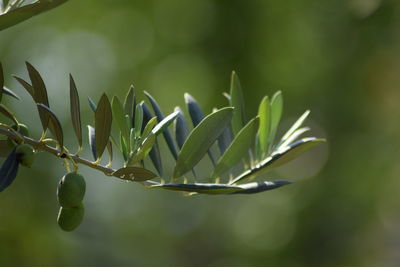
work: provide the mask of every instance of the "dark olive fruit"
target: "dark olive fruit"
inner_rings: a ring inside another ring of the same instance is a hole
[[[58,200],[60,204],[60,206],[68,208],[73,207],[79,206],[83,199],[85,194],[86,188],[86,184],[83,176],[74,172],[72,172],[67,174],[60,180],[57,191]]]
[[[58,215],[57,221],[61,229],[62,229],[69,232],[75,230],[81,223],[83,219],[84,215],[84,207],[82,203],[80,203],[80,205],[71,208],[61,207],[60,207]]]
[[[18,145],[16,149],[16,154],[18,162],[22,165],[26,167],[31,167],[33,163],[35,155],[33,149],[30,145],[26,144],[20,144],[22,145]]]
[[[23,124],[18,124],[20,125],[13,125],[12,128],[17,131],[22,135],[28,137],[29,137],[29,130],[27,126]],[[14,147],[18,144],[15,141],[9,138],[8,139],[8,144],[10,147]]]

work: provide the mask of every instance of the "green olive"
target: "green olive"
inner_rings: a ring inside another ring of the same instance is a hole
[[[75,230],[81,223],[83,219],[84,215],[84,207],[82,203],[78,206],[70,208],[60,207],[58,215],[57,221],[61,229],[62,229],[69,232]]]
[[[17,125],[13,125],[12,128],[22,135],[28,137],[29,137],[29,128],[24,124],[21,124]],[[14,146],[18,145],[15,141],[9,138],[7,140],[9,146],[12,147],[16,147]]]
[[[18,145],[16,149],[16,154],[18,162],[22,165],[26,167],[31,167],[33,163],[35,155],[33,149],[30,145],[26,144],[20,144],[22,145]]]
[[[58,200],[61,206],[67,208],[79,206],[83,199],[85,194],[86,188],[86,184],[83,176],[74,172],[72,172],[67,174],[61,179],[59,183],[57,192]]]

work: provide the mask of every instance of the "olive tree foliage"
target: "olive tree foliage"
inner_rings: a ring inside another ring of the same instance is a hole
[[[46,86],[39,71],[27,61],[26,65],[29,81],[17,76],[13,76],[29,94],[36,105],[42,127],[41,137],[35,138],[29,135],[29,127],[22,122],[23,118],[17,118],[9,108],[2,103],[3,98],[10,97],[17,101],[21,101],[15,92],[4,84],[4,69],[0,62],[0,112],[3,116],[0,125],[0,156],[5,158],[0,169],[0,192],[9,187],[17,176],[19,166],[30,167],[34,162],[35,153],[42,151],[50,153],[64,162],[66,174],[59,182],[57,193],[60,209],[57,222],[64,231],[72,231],[81,223],[84,213],[83,200],[86,188],[85,179],[79,173],[79,165],[85,165],[108,176],[143,185],[147,188],[172,190],[184,192],[188,196],[203,194],[252,194],[274,189],[291,183],[291,181],[275,180],[260,181],[261,175],[296,158],[306,151],[326,140],[313,137],[301,137],[311,129],[302,126],[310,111],[305,112],[282,137],[277,138],[276,134],[283,110],[282,92],[278,91],[271,97],[265,96],[260,102],[257,115],[250,119],[246,113],[241,86],[236,72],[232,73],[229,92],[223,93],[227,100],[226,107],[216,108],[209,114],[205,114],[198,102],[188,92],[184,96],[186,108],[175,107],[174,113],[166,114],[160,108],[156,99],[147,92],[144,92],[145,99],[138,99],[136,90],[131,86],[122,100],[117,96],[108,97],[104,92],[97,103],[88,97],[88,103],[93,112],[93,119],[89,122],[81,122],[81,100],[72,75],[70,75],[70,96],[69,111],[76,141],[77,149],[67,148],[64,143],[65,134],[64,127],[50,106]],[[67,0],[39,1],[24,5],[24,0],[4,1],[0,2],[0,30],[4,29],[65,2]],[[158,140],[164,138],[166,146],[174,159],[173,176],[166,178]],[[196,167],[204,157],[208,157],[212,166],[207,177],[199,177]],[[84,148],[89,148],[94,159],[86,159],[80,156]],[[123,164],[119,166],[112,162],[116,153],[123,159]],[[143,165],[146,158],[151,160],[153,168]],[[83,134],[88,134],[88,144],[84,144]],[[102,164],[105,157],[109,160],[106,165]],[[187,110],[188,116],[184,114],[183,110]]]

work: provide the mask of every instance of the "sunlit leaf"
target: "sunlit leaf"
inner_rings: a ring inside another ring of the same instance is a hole
[[[245,113],[244,100],[243,94],[239,79],[236,73],[233,71],[231,76],[230,95],[230,105],[234,108],[232,120],[232,129],[235,136],[242,128],[246,122],[246,117]]]
[[[280,142],[281,143],[285,142],[300,126],[301,128],[301,126],[306,119],[310,113],[310,111],[308,110],[304,112],[300,117],[292,126],[289,130],[285,133]]]
[[[301,128],[292,133],[286,140],[278,145],[276,149],[279,150],[285,147],[293,142],[300,136],[306,132],[310,130],[310,128],[306,127],[302,127],[304,128]]]
[[[152,132],[154,135],[158,135],[165,131],[169,125],[171,125],[178,115],[180,113],[176,111],[170,114],[161,121],[153,128]]]
[[[91,150],[93,156],[95,160],[98,158],[96,150],[95,134],[95,130],[93,126],[88,125],[88,132],[89,146]]]
[[[13,91],[6,87],[3,87],[3,94],[9,95],[10,96],[18,100],[21,98],[15,93]]]
[[[177,158],[177,154],[178,154],[174,143],[170,132],[168,128],[166,127],[164,127],[162,132],[165,140],[171,153],[176,160]],[[147,92],[144,92],[145,96],[146,95],[150,102],[152,106],[156,116],[159,122],[162,122],[164,119],[164,115],[161,110],[158,104],[154,98]]]
[[[137,167],[126,167],[124,168],[119,169],[112,173],[113,176],[126,180],[138,182],[140,182],[152,179],[158,176],[149,170],[143,168]]]
[[[16,177],[18,170],[18,166],[19,166],[16,154],[16,149],[14,148],[3,163],[0,169],[0,192],[1,192],[6,188],[13,182]]]
[[[63,132],[61,124],[58,118],[53,111],[52,111],[46,106],[42,104],[37,104],[40,111],[44,113],[47,113],[49,118],[49,124],[48,126],[51,132],[59,144],[62,150],[63,148]]]
[[[176,191],[193,192],[204,194],[230,194],[240,190],[242,190],[243,189],[239,186],[223,184],[202,183],[184,184],[178,184],[172,183],[170,184],[159,184],[151,186],[150,188],[158,188]]]
[[[34,16],[44,12],[52,9],[66,2],[68,0],[51,0],[45,1],[37,1],[33,3],[14,9],[1,15],[0,16],[0,31],[24,21]]]
[[[221,135],[223,131],[230,122],[232,115],[233,108],[228,107],[219,110],[205,117],[199,125],[195,127],[186,140],[178,156],[177,163],[174,170],[174,178],[178,178],[193,168],[201,159],[217,138]]]
[[[281,118],[283,106],[283,100],[282,96],[281,91],[277,91],[272,98],[270,103],[271,107],[270,108],[271,116],[270,133],[268,141],[269,146],[271,147],[272,143],[273,144],[277,129]]]
[[[289,181],[266,181],[262,182],[256,182],[238,185],[239,187],[243,189],[244,190],[239,190],[235,192],[230,193],[233,194],[252,194],[275,189],[285,185],[291,184],[293,182]]]
[[[259,153],[258,158],[260,158],[268,152],[268,143],[269,139],[271,118],[270,115],[270,105],[268,96],[265,96],[262,100],[259,106],[258,113],[258,114],[260,121],[258,133],[258,140],[259,150],[258,148]]]
[[[80,108],[80,104],[78,92],[73,78],[71,74],[70,77],[70,108],[72,124],[74,129],[74,131],[78,141],[79,147],[82,147],[82,130],[81,121]]]
[[[157,117],[154,117],[150,119],[147,123],[142,133],[142,137],[147,137],[152,131],[155,126],[156,126],[157,122]]]
[[[14,114],[6,107],[2,104],[0,104],[0,113],[2,114],[14,122],[15,125],[18,125],[18,122]]]
[[[95,133],[96,149],[96,153],[99,158],[101,157],[106,147],[110,137],[112,121],[112,112],[110,103],[106,94],[103,94],[99,101],[95,114]]]
[[[218,177],[228,170],[236,165],[246,154],[250,147],[254,144],[255,138],[259,125],[259,119],[260,118],[256,117],[243,127],[235,137],[231,144],[226,151],[221,157],[218,161],[214,169],[212,177]]]

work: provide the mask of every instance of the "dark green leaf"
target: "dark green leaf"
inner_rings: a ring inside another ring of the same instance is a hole
[[[270,132],[270,125],[271,121],[270,110],[270,105],[268,96],[265,96],[262,100],[259,106],[258,113],[258,115],[260,119],[260,123],[258,133],[258,143],[259,147],[258,149],[259,153],[256,157],[261,158],[268,152],[268,144]]]
[[[0,31],[24,21],[34,16],[54,8],[66,2],[68,0],[54,0],[50,1],[37,1],[33,3],[14,9],[4,14],[0,15]]]
[[[138,167],[127,167],[119,169],[112,173],[113,176],[126,180],[138,182],[140,182],[152,179],[156,177],[157,177],[157,175],[150,171],[146,169]]]
[[[230,95],[230,105],[234,108],[232,120],[232,129],[235,136],[242,128],[245,125],[246,121],[245,109],[244,104],[244,100],[241,86],[238,77],[234,71],[233,71],[231,76]]]
[[[121,133],[120,135],[120,148],[125,162],[126,160],[127,162],[129,155],[128,148],[124,139]]]
[[[177,159],[177,154],[178,154],[174,143],[170,132],[168,128],[166,127],[164,127],[162,132],[165,140],[168,146],[170,151],[174,158],[175,159]],[[161,110],[158,104],[154,98],[147,92],[145,90],[144,94],[146,95],[150,102],[152,106],[154,111],[157,118],[160,123],[164,120],[164,115]]]
[[[2,104],[0,104],[0,113],[1,113],[5,116],[7,117],[14,122],[15,125],[18,125],[18,122],[14,114],[7,108]]]
[[[196,127],[192,131],[185,142],[178,156],[177,163],[174,170],[174,178],[177,178],[183,175],[188,171],[192,169],[201,159],[217,138],[221,135],[223,131],[230,122],[232,115],[233,108],[228,107],[219,110],[209,115]]]
[[[96,112],[97,106],[93,100],[89,97],[87,97],[88,101],[90,107],[93,112]]]
[[[259,118],[257,117],[252,119],[248,124],[243,127],[235,137],[231,144],[226,151],[219,160],[217,164],[214,169],[212,177],[218,177],[228,170],[236,165],[246,154],[249,149],[254,143],[259,124]]]
[[[265,181],[263,182],[256,182],[238,185],[240,187],[243,189],[232,193],[230,194],[252,194],[275,189],[285,185],[291,184],[293,182],[289,181]]]
[[[38,104],[42,104],[50,108],[50,106],[48,100],[47,91],[44,83],[42,78],[39,73],[30,63],[26,62],[26,64],[28,72],[34,91],[34,101]],[[43,131],[45,131],[48,127],[49,120],[49,116],[47,112],[43,111],[43,109],[39,109],[39,113],[40,119],[42,123]]]
[[[70,108],[71,118],[76,137],[77,137],[78,141],[79,147],[82,147],[82,130],[81,123],[80,108],[80,104],[78,92],[73,78],[71,74],[70,77]]]
[[[180,108],[179,107],[175,107],[175,112],[178,112],[178,114],[176,118],[174,126],[175,132],[175,139],[180,150],[186,140],[189,133],[188,125],[187,124],[183,114]]]
[[[95,134],[95,130],[92,126],[88,125],[88,133],[89,145],[93,156],[95,160],[98,158],[96,150]]]
[[[1,192],[6,188],[13,182],[16,177],[18,170],[18,166],[19,166],[16,154],[16,149],[14,148],[3,163],[0,169],[0,192]]]
[[[107,96],[103,94],[99,101],[95,114],[95,133],[96,149],[96,153],[99,158],[101,157],[109,141],[111,131],[112,119],[112,112],[110,103]]]
[[[4,75],[3,68],[1,62],[0,63],[0,101],[1,103],[3,93],[4,83]]]
[[[40,111],[40,112],[45,113],[47,113],[49,118],[49,123],[48,127],[49,127],[51,132],[58,142],[62,151],[63,147],[63,132],[61,124],[54,112],[53,112],[46,106],[42,104],[37,104]]]
[[[171,184],[159,184],[151,186],[151,188],[158,188],[176,191],[193,192],[204,194],[228,194],[233,193],[236,191],[242,190],[242,188],[238,186],[233,185],[221,184],[203,183],[183,184],[177,184],[173,183]]]

